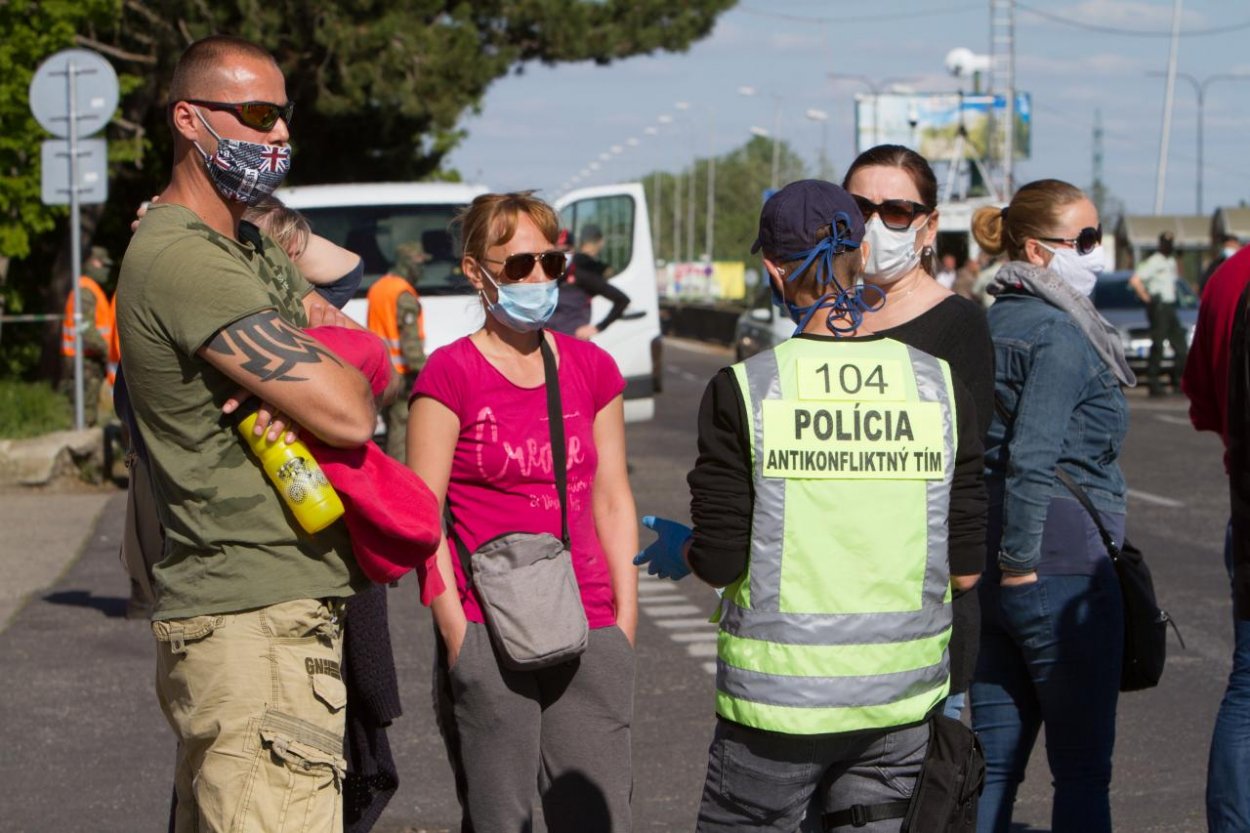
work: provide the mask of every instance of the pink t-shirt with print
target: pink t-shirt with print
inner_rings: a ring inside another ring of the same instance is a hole
[[[455,531],[471,552],[488,540],[509,532],[547,532],[560,537],[560,506],[553,473],[545,386],[526,388],[515,385],[485,359],[471,339],[466,336],[434,352],[416,380],[412,397],[427,396],[449,408],[459,418],[460,428],[446,496],[454,517]],[[615,607],[608,565],[594,524],[592,490],[597,464],[592,428],[596,414],[624,390],[624,381],[612,358],[596,345],[551,332],[555,340],[566,437],[569,522],[573,565],[590,628],[606,627],[615,624]],[[481,623],[484,619],[475,595],[467,586],[458,555],[449,539],[458,591],[468,620]]]

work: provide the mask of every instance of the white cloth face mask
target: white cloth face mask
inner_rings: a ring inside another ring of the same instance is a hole
[[[1086,254],[1080,255],[1073,249],[1064,247],[1052,248],[1039,243],[1046,250],[1052,252],[1053,256],[1047,268],[1058,275],[1082,295],[1088,296],[1092,294],[1097,282],[1097,277],[1105,268],[1105,257],[1101,246],[1096,247]]]
[[[915,244],[920,228],[910,228],[898,231],[887,228],[878,216],[874,215],[867,221],[865,238],[869,244],[869,252],[863,275],[864,282],[879,285],[887,285],[895,282],[913,270],[920,263],[920,255]]]

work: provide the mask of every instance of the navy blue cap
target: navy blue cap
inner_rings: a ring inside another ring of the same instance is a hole
[[[765,202],[760,215],[758,236],[751,249],[753,254],[762,249],[775,256],[795,255],[810,250],[820,242],[816,232],[824,226],[833,227],[838,242],[837,251],[858,247],[865,234],[864,219],[853,198],[842,187],[826,181],[809,179],[790,183],[776,193]],[[839,229],[835,217],[839,212],[845,215],[845,227]]]

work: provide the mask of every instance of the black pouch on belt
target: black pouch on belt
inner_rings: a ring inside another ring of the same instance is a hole
[[[902,817],[901,833],[975,833],[977,804],[985,780],[985,762],[982,747],[974,732],[961,722],[937,712],[929,716],[930,740],[915,788],[910,799],[871,805],[858,805],[823,816],[825,830],[830,831],[848,827],[861,827],[876,821]]]

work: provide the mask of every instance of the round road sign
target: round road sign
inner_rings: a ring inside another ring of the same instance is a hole
[[[70,77],[72,73],[75,93],[74,136],[82,138],[100,131],[110,120],[117,106],[119,94],[118,80],[112,65],[98,53],[82,49],[68,49],[54,54],[40,65],[31,81],[29,92],[31,111],[40,125],[56,136],[68,138],[70,134]]]

